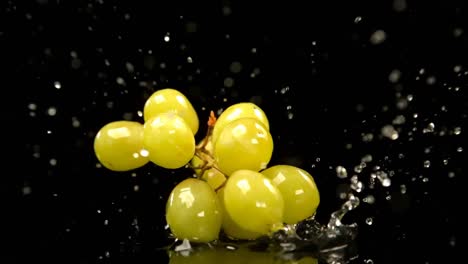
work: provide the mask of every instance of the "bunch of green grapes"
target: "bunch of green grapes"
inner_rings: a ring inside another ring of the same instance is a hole
[[[208,242],[218,239],[221,232],[231,239],[251,240],[270,235],[284,227],[284,224],[294,224],[314,215],[320,202],[319,192],[312,176],[306,171],[300,168],[288,165],[277,165],[268,167],[273,151],[273,143],[268,119],[264,111],[253,103],[243,102],[231,105],[217,119],[211,111],[208,123],[207,134],[199,144],[195,145],[195,136],[199,127],[198,116],[188,99],[179,91],[172,89],[162,89],[151,95],[144,105],[144,124],[127,121],[118,121],[110,123],[101,128],[94,141],[94,148],[97,158],[106,168],[116,171],[126,171],[138,168],[149,162],[168,169],[176,169],[188,165],[195,170],[195,177],[183,180],[172,191],[166,203],[166,220],[173,235],[179,239],[187,239],[193,242]]]

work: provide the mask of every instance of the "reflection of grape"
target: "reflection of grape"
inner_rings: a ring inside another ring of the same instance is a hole
[[[220,263],[218,262],[223,260],[219,258],[220,255],[218,251],[209,249],[204,250],[191,252],[190,253],[190,254],[186,256],[180,253],[176,252],[170,252],[170,257],[169,264],[218,264]]]
[[[223,219],[222,225],[222,229],[226,235],[232,239],[241,239],[250,240],[255,239],[261,236],[262,234],[254,232],[249,231],[242,228],[237,225],[226,212],[224,206],[224,187],[217,192],[219,200],[221,204]]]
[[[173,169],[180,168],[189,162],[193,157],[195,150],[195,141],[193,133],[185,121],[180,117],[172,113],[162,113],[148,120],[144,125],[144,136],[143,141],[145,149],[149,152],[149,159],[154,163],[164,168]]]
[[[116,171],[126,171],[138,168],[144,165],[148,162],[147,153],[143,149],[143,125],[137,122],[127,121],[116,121],[107,124],[100,129],[95,138],[94,143],[94,148],[95,154],[100,162],[108,169]]]
[[[243,118],[252,118],[256,119],[269,131],[269,123],[267,118],[263,110],[256,105],[252,103],[248,102],[242,102],[244,103],[239,103],[232,105],[225,110],[222,113],[217,120],[213,130],[213,140],[216,141],[219,135],[225,126],[231,122]]]
[[[219,263],[228,264],[318,264],[318,259],[309,256],[298,259],[281,259],[276,253],[268,252],[262,252],[254,251],[242,247],[235,250],[230,250],[223,248],[214,248],[216,249],[207,248],[192,251],[189,255],[185,255],[175,252],[170,252],[170,264],[221,264]]]
[[[178,115],[185,120],[194,134],[196,134],[198,130],[199,126],[199,120],[197,114],[189,100],[183,94],[176,90],[167,88],[159,90],[152,94],[147,100],[144,107],[144,118],[145,122],[159,114],[172,112]]]
[[[187,239],[191,241],[204,242],[208,242],[217,239],[221,228],[222,218],[220,204],[215,192],[206,182],[197,179],[189,178],[178,184],[172,191],[167,202],[166,209],[166,220],[173,234],[180,239]]]
[[[214,156],[219,169],[228,176],[236,170],[245,169],[259,171],[266,167],[272,155],[273,147],[273,141],[269,132],[258,120],[251,118],[243,118],[231,122],[224,127],[214,145]]]
[[[238,170],[229,177],[224,188],[224,197],[223,201],[226,212],[232,219],[240,227],[249,231],[264,234],[268,234],[281,228],[283,220],[284,202],[280,192],[272,183],[268,178],[257,172],[249,170]]]
[[[320,201],[319,193],[312,176],[304,170],[293,166],[285,165],[277,165],[266,169],[261,172],[261,173],[271,180],[274,185],[278,188],[282,195],[285,203],[284,222],[290,224],[294,224],[311,216],[315,213]]]

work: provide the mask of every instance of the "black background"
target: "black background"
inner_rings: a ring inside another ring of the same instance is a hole
[[[466,10],[461,1],[441,1],[437,3],[414,3],[410,1],[312,1],[308,3],[280,2],[252,2],[241,4],[229,1],[207,2],[174,2],[154,6],[112,1],[6,1],[0,5],[0,39],[5,45],[1,52],[4,66],[3,103],[4,144],[10,153],[4,173],[15,180],[14,188],[3,188],[7,194],[14,193],[15,200],[7,200],[6,217],[11,223],[4,225],[10,245],[5,263],[21,263],[33,260],[68,263],[166,263],[167,257],[154,249],[167,244],[164,216],[165,201],[174,185],[192,174],[187,170],[169,171],[150,164],[133,172],[116,173],[97,167],[92,147],[94,135],[105,123],[125,118],[143,122],[136,112],[142,109],[146,98],[157,89],[172,87],[180,90],[189,98],[199,115],[202,125],[196,139],[202,139],[209,110],[217,111],[237,102],[252,101],[258,104],[269,117],[275,148],[271,164],[285,163],[300,166],[313,174],[321,192],[322,202],[316,218],[325,224],[331,213],[343,203],[337,195],[337,189],[347,188],[350,179],[337,179],[335,169],[339,165],[346,167],[350,177],[364,155],[371,153],[373,160],[358,177],[367,187],[372,166],[376,165],[393,174],[391,187],[366,188],[358,197],[374,194],[376,204],[364,204],[344,218],[345,223],[357,222],[360,226],[358,239],[359,257],[352,263],[443,263],[455,260],[459,240],[458,213],[466,207],[458,186],[466,170],[463,165],[467,149],[463,149],[468,109],[466,86],[468,76]],[[402,114],[407,122],[394,127],[400,132],[397,141],[382,137],[380,129]],[[372,35],[379,30],[385,32],[386,40],[377,44],[372,42]],[[88,43],[100,48],[49,48],[64,43],[73,47]],[[243,68],[237,73],[229,70],[232,62],[239,62]],[[435,126],[434,132],[422,133],[431,121]],[[370,132],[375,136],[371,142],[364,141],[362,136]],[[224,87],[226,77],[234,80],[232,87]],[[48,116],[48,107],[56,107],[56,115]],[[396,82],[390,80],[398,71],[401,75]],[[364,223],[369,216],[374,220],[372,226]],[[454,134],[456,126],[462,130],[458,136]],[[427,159],[431,164],[427,169],[423,166]],[[401,193],[401,185],[405,185],[407,192]],[[61,89],[54,88],[55,82],[60,83]]]

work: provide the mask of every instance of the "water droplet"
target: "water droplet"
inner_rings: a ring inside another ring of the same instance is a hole
[[[62,87],[60,82],[56,81],[54,83],[54,87],[57,89],[61,89],[61,87]]]
[[[31,104],[28,104],[28,109],[32,111],[36,110],[37,109],[37,105],[33,103],[29,103]]]
[[[236,62],[232,62],[229,68],[232,73],[238,73],[242,70],[242,66],[240,62],[234,61]]]
[[[351,187],[350,185],[351,189],[352,189],[359,193],[360,192],[363,190],[364,186],[362,182],[358,180],[358,179],[357,175],[355,175],[351,177]]]
[[[176,252],[185,251],[190,250],[191,249],[191,245],[189,241],[190,240],[184,239],[182,242],[182,244],[176,246],[175,249]]]
[[[170,40],[170,36],[169,35],[165,35],[164,37],[164,41],[167,42],[171,41]]]
[[[399,135],[397,131],[396,131],[392,125],[387,125],[383,127],[382,127],[381,131],[382,135],[392,140],[394,140],[398,139]]]
[[[362,141],[365,142],[371,142],[373,140],[374,136],[372,133],[366,133],[368,134],[364,134],[362,137]]]
[[[397,125],[401,125],[405,123],[406,121],[406,120],[405,116],[401,115],[397,115],[399,116],[396,116],[392,122],[392,124]]]
[[[125,80],[121,77],[117,77],[116,80],[117,84],[124,86],[126,85],[126,84]]]
[[[461,127],[455,127],[453,131],[454,134],[457,135],[461,134]]]
[[[338,178],[341,178],[342,179],[347,177],[347,172],[346,168],[345,168],[342,166],[338,166],[336,167],[336,171]]]
[[[434,85],[436,82],[436,78],[434,76],[430,76],[426,79],[426,83],[429,85]]]
[[[107,220],[104,220],[104,224],[106,227],[109,223],[109,220],[105,219]]]
[[[421,180],[425,183],[427,183],[429,180],[429,178],[425,177]]]
[[[282,94],[284,94],[289,91],[290,87],[289,89],[289,86],[287,86],[283,88],[280,90],[281,95]]]
[[[387,173],[383,171],[378,171],[374,174],[373,172],[371,175],[371,177],[376,178],[378,179],[383,187],[389,187],[391,184],[391,179],[389,178]]]
[[[133,188],[134,192],[138,192],[140,188],[139,185],[134,185]]]
[[[72,126],[76,128],[78,128],[80,126],[80,122],[76,117],[72,117]]]
[[[386,35],[385,31],[381,30],[377,30],[372,34],[370,38],[370,42],[375,45],[383,43],[386,39]]]
[[[455,177],[455,173],[453,172],[449,172],[448,175],[449,178],[454,178]]]
[[[354,23],[358,23],[362,21],[362,17],[361,16],[357,16],[354,20]]]
[[[134,68],[133,64],[129,63],[131,62],[127,62],[126,61],[125,66],[128,72],[132,73],[133,71],[134,73]]]
[[[293,119],[294,115],[293,113],[289,112],[288,115],[288,119],[291,119],[289,120]]]
[[[457,73],[461,72],[462,68],[462,66],[460,65],[455,65],[454,68],[454,72]]]
[[[463,33],[463,29],[461,28],[455,28],[453,31],[454,38],[455,37],[460,37]]]
[[[49,164],[52,166],[58,165],[57,164],[57,160],[53,158],[49,160]]]
[[[406,0],[394,0],[393,3],[393,9],[397,12],[402,12],[406,10],[407,8],[407,4]],[[371,264],[374,262],[371,262],[367,264]]]
[[[224,79],[224,86],[228,88],[231,88],[234,84],[234,79],[230,77],[228,77]]]
[[[368,225],[372,225],[373,223],[373,218],[372,217],[368,217],[367,219],[366,217],[365,223]]]
[[[361,173],[363,168],[361,165],[356,165],[354,168],[354,172],[359,173]]]
[[[428,147],[424,149],[424,153],[427,154],[428,154],[432,151],[431,147]]]
[[[374,204],[375,202],[375,197],[372,195],[367,195],[363,200],[364,202],[370,204]]]
[[[361,162],[368,163],[372,162],[373,158],[372,155],[368,154],[366,155],[361,158]]]
[[[400,184],[400,192],[401,194],[405,194],[407,190],[407,189],[406,185],[402,184],[401,186]]]
[[[258,68],[254,68],[251,74],[250,75],[251,78],[255,78],[256,76],[260,74],[260,69]]]
[[[22,188],[22,192],[24,196],[31,194],[31,192],[32,190],[30,186],[25,186]]]
[[[423,129],[423,133],[430,133],[434,132],[435,126],[435,124],[431,122],[427,125],[427,127]]]
[[[456,151],[460,153],[461,151],[462,153],[463,149],[462,147],[458,147]]]
[[[50,116],[55,116],[57,112],[57,109],[54,107],[49,107],[47,111],[47,114]]]
[[[455,236],[451,236],[449,240],[449,245],[453,247],[455,247],[456,243],[456,239]]]
[[[430,160],[425,160],[424,163],[424,168],[428,168],[432,165],[431,164]]]
[[[225,16],[229,16],[232,12],[231,7],[227,6],[223,6],[222,11],[223,15]]]
[[[395,69],[391,71],[388,78],[391,83],[396,83],[400,80],[401,76],[401,71],[397,69]]]

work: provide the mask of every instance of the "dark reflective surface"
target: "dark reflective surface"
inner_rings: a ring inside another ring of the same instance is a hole
[[[121,119],[144,121],[139,114],[147,97],[156,89],[176,87],[190,99],[203,124],[210,110],[219,111],[236,102],[251,101],[259,105],[268,116],[275,145],[271,164],[289,164],[299,166],[313,175],[321,194],[321,203],[315,219],[325,226],[332,212],[340,208],[350,191],[360,199],[360,206],[343,217],[343,224],[357,223],[359,232],[354,240],[359,257],[351,263],[448,263],[454,260],[459,247],[459,213],[464,207],[464,194],[460,180],[465,173],[468,102],[466,86],[468,76],[466,10],[461,1],[421,4],[403,0],[385,1],[349,1],[345,4],[323,1],[295,5],[286,3],[240,4],[229,1],[151,6],[100,1],[6,1],[0,4],[0,40],[6,45],[0,52],[2,56],[2,118],[5,129],[6,181],[14,179],[15,185],[6,184],[6,192],[16,199],[7,199],[5,232],[8,245],[5,263],[20,263],[45,260],[49,263],[169,263],[166,251],[157,250],[171,243],[165,228],[164,209],[166,200],[174,185],[192,175],[188,169],[172,171],[149,165],[129,173],[114,173],[100,167],[92,151],[93,138],[102,124]],[[95,42],[105,48],[19,48],[19,43],[34,44],[45,40],[56,45],[58,41]],[[146,48],[116,47],[120,43],[132,43]],[[197,140],[207,129],[201,125]]]

